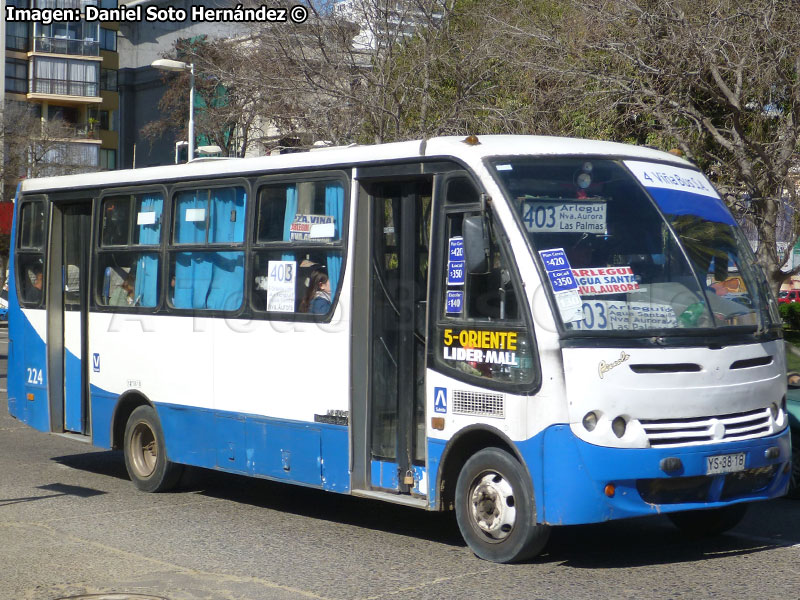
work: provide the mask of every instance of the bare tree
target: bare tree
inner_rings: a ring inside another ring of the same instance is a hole
[[[4,159],[0,166],[4,201],[12,201],[18,183],[21,179],[46,176],[63,175],[91,170],[96,167],[90,167],[70,150],[69,140],[74,140],[78,132],[61,118],[43,121],[34,107],[26,103],[6,101],[0,117],[2,121],[2,142],[4,146]],[[10,240],[10,235],[0,235],[0,288],[4,283]]]
[[[5,147],[5,160],[2,166],[2,177],[6,200],[13,198],[16,183],[23,178],[62,175],[89,171],[95,169],[70,150],[69,142],[75,139],[79,133],[75,128],[61,119],[42,120],[32,105],[16,102],[6,102],[2,115],[3,131],[3,140]]]
[[[749,227],[757,241],[756,257],[776,290],[787,275],[781,268],[787,258],[778,246],[792,248],[800,232],[797,216],[800,199],[796,180],[792,180],[790,169],[800,163],[798,140],[800,125],[800,6],[796,0],[646,0],[564,0],[562,10],[537,21],[506,21],[499,23],[520,46],[533,44],[537,51],[517,56],[521,70],[545,75],[594,99],[605,119],[616,114],[615,130],[618,136],[636,130],[648,133],[647,141],[669,148],[677,146],[710,174],[736,216]],[[793,222],[785,240],[777,239],[776,231],[787,218]],[[516,2],[521,9],[529,2]]]

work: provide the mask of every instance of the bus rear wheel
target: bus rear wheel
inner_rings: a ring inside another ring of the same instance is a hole
[[[548,526],[535,523],[535,504],[524,467],[508,453],[498,448],[485,448],[469,458],[462,468],[457,481],[455,495],[455,509],[458,525],[464,539],[470,548],[479,558],[498,563],[518,562],[539,554],[547,543],[550,531]]]
[[[673,524],[685,534],[692,537],[707,537],[721,534],[735,527],[744,517],[748,508],[747,504],[740,503],[728,506],[710,509],[704,509],[673,513],[668,515]]]
[[[124,437],[124,455],[126,468],[131,480],[138,489],[148,492],[168,491],[176,486],[182,473],[182,466],[167,460],[164,436],[156,412],[152,407],[145,405],[137,408],[132,412],[127,422]]]

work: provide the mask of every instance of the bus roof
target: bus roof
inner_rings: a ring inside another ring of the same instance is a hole
[[[457,158],[468,163],[491,156],[513,156],[520,155],[543,156],[574,155],[608,156],[661,161],[692,167],[690,163],[671,154],[650,148],[619,143],[573,138],[513,135],[487,135],[478,137],[479,144],[469,145],[463,136],[438,137],[429,139],[374,145],[358,145],[317,149],[311,151],[250,158],[208,161],[196,160],[188,164],[172,165],[88,173],[25,180],[22,185],[23,193],[143,184],[152,181],[166,182],[190,179],[198,179],[308,168],[334,168],[344,165],[364,165],[418,158]]]

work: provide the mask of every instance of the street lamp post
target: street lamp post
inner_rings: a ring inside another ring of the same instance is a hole
[[[194,157],[195,140],[194,135],[194,106],[195,84],[194,67],[193,63],[189,63],[167,59],[159,59],[152,62],[151,66],[159,70],[172,71],[189,71],[190,75],[190,84],[188,134],[188,158],[187,162],[191,161]]]

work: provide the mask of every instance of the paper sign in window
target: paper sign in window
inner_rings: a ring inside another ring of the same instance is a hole
[[[331,221],[330,223],[312,224],[309,233],[309,239],[332,239],[335,235],[335,224]]]
[[[137,216],[137,225],[152,225],[156,224],[156,213],[152,211],[148,212],[139,212]]]
[[[542,200],[525,198],[522,207],[522,219],[525,229],[530,233],[549,232],[561,232],[607,234],[606,220],[607,206],[604,201],[571,202]]]
[[[296,274],[297,272],[296,261],[268,261],[267,284],[267,310],[277,312],[294,312],[295,308]]]
[[[206,210],[203,208],[195,208],[193,209],[187,209],[185,219],[186,222],[204,222]]]

